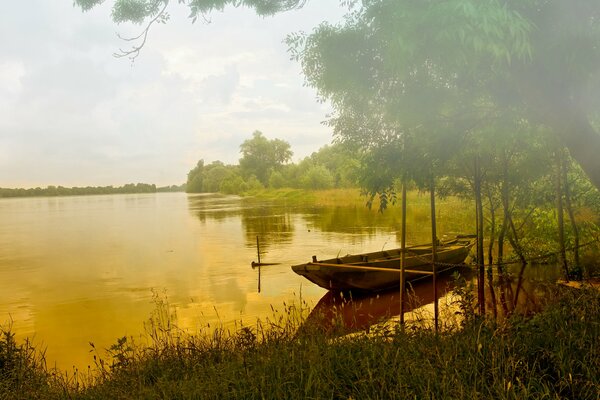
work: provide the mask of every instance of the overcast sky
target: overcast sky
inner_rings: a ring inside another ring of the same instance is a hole
[[[317,102],[315,90],[305,87],[299,64],[291,59],[283,40],[288,33],[311,30],[323,20],[338,21],[344,13],[337,0],[313,0],[303,9],[265,18],[258,17],[248,9],[228,9],[223,13],[212,13],[209,24],[199,21],[191,25],[186,9],[173,2],[170,23],[153,28],[145,48],[135,62],[111,56],[118,48],[126,46],[116,35],[139,32],[139,28],[115,25],[110,19],[110,3],[83,14],[70,0],[7,1],[0,16],[0,187],[116,185],[132,182],[155,183],[159,185],[180,184],[199,159],[237,164],[240,144],[258,129],[267,137],[284,139],[291,144],[295,162],[332,141],[331,130],[321,124],[330,108]]]

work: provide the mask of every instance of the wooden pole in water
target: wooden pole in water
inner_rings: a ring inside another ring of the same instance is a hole
[[[257,253],[258,262],[259,266],[261,264],[260,253],[259,236],[256,236]]]
[[[403,328],[405,322],[404,318],[404,304],[406,287],[405,286],[405,277],[406,235],[406,205],[407,201],[406,196],[406,180],[403,178],[402,185],[401,214],[401,238],[400,275],[400,323]]]
[[[435,331],[437,334],[439,327],[439,308],[438,301],[437,278],[437,267],[436,263],[437,253],[437,230],[436,223],[435,200],[435,182],[434,177],[432,174],[430,185],[431,218],[432,238],[432,261],[433,283],[434,309],[434,319]]]
[[[258,265],[258,293],[262,292],[261,291],[261,264],[260,253],[259,236],[256,236],[257,251]]]

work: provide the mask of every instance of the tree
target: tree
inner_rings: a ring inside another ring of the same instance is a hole
[[[204,167],[203,178],[202,191],[205,192],[214,193],[219,192],[222,182],[226,179],[235,174],[233,166],[228,166],[224,165],[221,161],[216,161]]]
[[[241,171],[243,176],[248,177],[253,175],[260,181],[263,186],[267,186],[269,178],[272,172],[277,170],[291,159],[292,153],[289,142],[278,139],[269,140],[259,131],[254,131],[252,139],[245,140],[240,146],[240,150],[242,157],[239,161]]]
[[[426,131],[453,132],[456,140],[486,124],[493,118],[519,110],[521,118],[535,125],[544,124],[549,136],[558,134],[596,186],[600,188],[600,158],[593,156],[600,151],[600,135],[592,126],[593,111],[597,107],[600,82],[597,70],[600,63],[599,30],[600,3],[587,0],[574,1],[558,0],[539,1],[455,0],[420,1],[400,0],[366,0],[339,26],[323,24],[309,35],[295,35],[288,38],[294,54],[302,63],[308,83],[319,90],[320,95],[334,103],[338,115],[332,121],[339,135],[357,138],[361,132],[347,128],[349,118],[357,126],[356,120],[362,117],[373,120],[372,114],[364,109],[375,109],[377,116],[386,125],[396,125],[404,133],[426,126]]]
[[[334,179],[331,173],[325,166],[321,165],[314,165],[309,168],[301,178],[301,183],[303,188],[308,189],[331,189],[334,185]]]
[[[171,18],[168,12],[169,0],[113,0],[112,17],[116,23],[128,22],[136,24],[143,24],[143,28],[139,36],[128,38],[122,38],[131,44],[130,49],[122,49],[115,53],[115,57],[128,57],[134,60],[145,45],[150,28],[157,23],[165,23]],[[179,0],[178,3],[187,5],[190,12],[189,17],[193,24],[199,18],[205,19],[205,15],[213,10],[222,11],[226,6],[231,5],[235,7],[248,7],[254,9],[258,15],[265,16],[301,7],[305,4],[307,0]],[[83,11],[88,11],[106,0],[75,0],[75,4],[79,6]]]
[[[204,165],[204,161],[202,158],[193,169],[188,173],[186,187],[186,193],[201,193],[203,190],[203,181]]]
[[[359,162],[356,158],[356,154],[341,143],[333,143],[335,144],[322,146],[318,151],[311,154],[309,160],[316,166],[320,165],[326,168],[333,178],[333,185],[336,187],[356,187],[356,174]]]
[[[447,129],[462,135],[472,124],[485,122],[489,109],[517,108],[533,124],[545,124],[551,134],[558,135],[596,187],[600,187],[600,135],[593,123],[594,110],[598,110],[600,82],[598,71],[600,60],[600,3],[595,0],[366,0],[362,2],[339,0],[353,9],[343,26],[322,25],[309,36],[297,35],[290,41],[303,65],[308,82],[336,104],[340,113],[340,98],[348,107],[350,94],[358,94],[361,88],[368,90],[367,95],[354,96],[354,107],[366,106],[376,92],[379,100],[374,103],[386,114],[414,128],[427,115],[436,122],[445,121]],[[168,0],[113,0],[113,19],[117,22],[146,23],[137,43],[120,55],[135,57],[143,46],[151,24],[168,21]],[[189,7],[192,21],[213,10],[221,10],[227,5],[252,7],[259,15],[268,15],[302,6],[306,0],[190,0],[178,2]],[[74,0],[85,11],[103,0]]]

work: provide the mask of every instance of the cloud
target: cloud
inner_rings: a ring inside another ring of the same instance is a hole
[[[114,26],[110,20],[110,1],[87,13],[82,13],[70,3],[33,0],[29,2],[10,2],[0,16],[0,36],[11,39],[0,42],[0,186],[63,185],[101,185],[143,181],[163,185],[183,182],[188,171],[200,158],[235,163],[239,158],[239,146],[256,128],[270,137],[290,141],[296,157],[309,154],[332,139],[330,130],[320,124],[328,110],[327,105],[316,103],[314,90],[304,87],[299,65],[289,59],[283,39],[288,32],[308,30],[326,18],[338,18],[343,13],[337,0],[310,2],[302,11],[285,13],[271,18],[258,18],[248,9],[229,9],[212,15],[210,24],[190,24],[185,7],[173,4],[171,21],[152,30],[146,46],[135,63],[112,57],[112,53],[125,44],[117,39],[116,32],[126,36],[139,32],[140,26]]]
[[[3,92],[2,97],[16,94],[20,92],[21,88],[21,80],[25,73],[25,68],[22,62],[18,61],[10,61],[10,60],[0,64],[0,92]]]

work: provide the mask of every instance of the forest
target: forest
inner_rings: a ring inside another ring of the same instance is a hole
[[[39,187],[33,188],[0,188],[0,198],[21,197],[63,196],[84,195],[122,194],[146,193],[167,192],[184,191],[184,185],[175,185],[158,187],[154,184],[136,183],[138,184],[131,183],[116,187],[112,186],[100,186],[94,187],[90,186],[82,187],[67,187],[50,185],[44,188]]]

